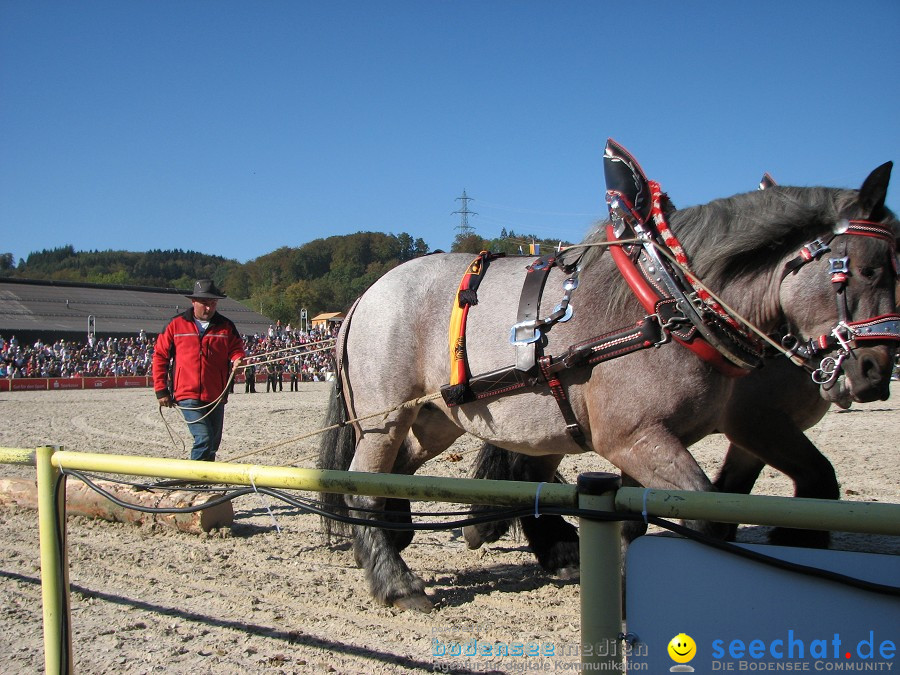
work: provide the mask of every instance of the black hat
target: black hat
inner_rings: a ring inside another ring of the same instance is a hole
[[[193,292],[185,297],[192,299],[221,299],[226,297],[215,285],[212,279],[200,279],[195,282]]]

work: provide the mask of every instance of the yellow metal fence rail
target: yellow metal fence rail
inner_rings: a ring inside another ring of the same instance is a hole
[[[249,486],[402,498],[424,501],[512,506],[580,508],[582,643],[599,644],[616,640],[622,626],[620,522],[607,518],[611,512],[661,517],[895,535],[900,535],[900,504],[838,501],[628,488],[623,488],[614,474],[583,474],[576,485],[421,476],[409,476],[155,458],[66,451],[52,445],[32,449],[0,448],[0,463],[36,467],[39,498],[39,525],[46,673],[72,672],[72,653],[68,606],[69,589],[65,534],[65,476],[63,469]],[[583,655],[584,669],[621,670],[620,651],[601,657],[600,650]]]

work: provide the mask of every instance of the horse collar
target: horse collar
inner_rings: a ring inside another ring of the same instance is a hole
[[[701,286],[690,272],[687,254],[669,227],[662,208],[665,197],[656,181],[646,181],[651,195],[650,219],[644,220],[639,212],[633,208],[627,195],[613,189],[606,192],[612,222],[607,227],[608,240],[617,241],[630,234],[640,242],[610,247],[611,254],[620,272],[646,310],[659,317],[664,329],[677,341],[726,375],[740,376],[761,365],[762,355],[758,341],[744,330]],[[679,266],[673,265],[659,252],[660,248],[668,250]]]

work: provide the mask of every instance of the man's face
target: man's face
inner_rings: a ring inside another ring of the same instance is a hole
[[[191,299],[194,315],[198,319],[204,321],[210,320],[213,315],[215,314],[218,300],[216,299],[201,299],[193,298]]]

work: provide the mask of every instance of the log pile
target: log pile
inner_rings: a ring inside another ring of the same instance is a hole
[[[231,501],[193,512],[169,514],[146,513],[121,506],[107,499],[79,480],[69,479],[66,486],[66,514],[139,525],[155,523],[182,531],[197,534],[217,528],[232,526],[234,513]],[[221,494],[200,493],[183,490],[136,488],[132,486],[108,481],[93,481],[100,487],[124,502],[155,508],[180,508],[205,504],[219,498]],[[20,507],[38,509],[37,485],[35,479],[0,479],[0,507]]]

